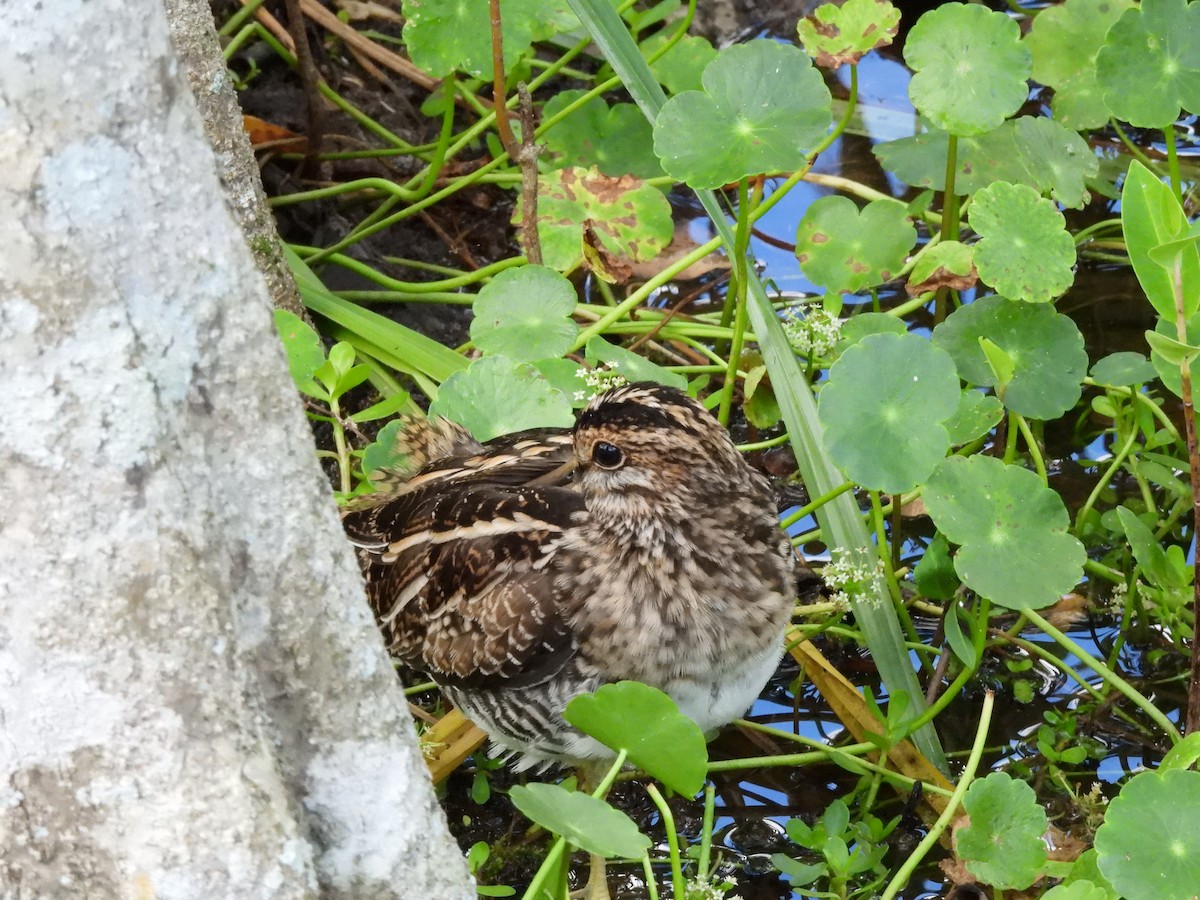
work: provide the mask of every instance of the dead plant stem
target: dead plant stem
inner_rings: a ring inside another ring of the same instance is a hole
[[[518,84],[519,112],[521,124],[521,144],[516,154],[509,153],[519,164],[522,174],[522,211],[521,224],[523,244],[528,262],[541,266],[543,259],[537,227],[538,211],[538,158],[543,148],[534,142],[536,123],[536,114],[531,96],[524,82]],[[498,114],[501,108],[498,102],[497,107]]]
[[[505,94],[505,71],[503,55],[502,24],[500,9],[500,0],[489,0],[493,70],[493,99],[497,128],[502,145],[512,159],[517,159],[517,147],[509,119]]]
[[[289,32],[295,46],[297,67],[307,104],[307,145],[300,171],[302,178],[311,179],[319,177],[320,164],[319,160],[325,127],[325,107],[319,88],[321,77],[317,70],[307,35],[307,23],[301,8],[300,0],[285,0]]]
[[[1191,360],[1185,358],[1180,366],[1181,384],[1180,390],[1190,471],[1190,477],[1193,499],[1193,542],[1200,534],[1200,450],[1198,446],[1193,395],[1190,374]],[[1191,664],[1185,722],[1185,733],[1189,734],[1200,729],[1200,577],[1200,566],[1196,566],[1193,576],[1193,615],[1194,621],[1191,654]],[[1184,344],[1188,343],[1183,292],[1182,255],[1176,257],[1173,278],[1177,340]]]

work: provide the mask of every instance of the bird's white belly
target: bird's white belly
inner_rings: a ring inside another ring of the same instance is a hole
[[[711,680],[678,679],[662,688],[676,703],[682,713],[697,723],[702,731],[707,732],[724,725],[746,713],[778,666],[782,653],[782,634],[780,639],[747,659],[732,661],[728,668],[715,668]]]
[[[743,715],[752,705],[778,666],[783,650],[783,638],[781,634],[780,639],[765,649],[742,661],[732,661],[728,668],[715,667],[710,679],[676,679],[661,687],[671,697],[682,713],[697,723],[702,732],[708,733]],[[589,736],[576,732],[565,736],[566,757],[578,760],[609,758],[614,752]]]

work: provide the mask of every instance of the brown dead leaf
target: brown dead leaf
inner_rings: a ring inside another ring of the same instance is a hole
[[[964,862],[956,857],[941,860],[938,865],[946,877],[948,881],[955,885],[973,885],[977,883],[975,878],[967,869]]]
[[[243,127],[249,138],[251,145],[255,150],[268,148],[282,150],[289,152],[305,152],[307,148],[307,138],[288,129],[271,123],[254,116],[243,115]]]
[[[921,282],[915,282],[909,281],[905,283],[905,289],[909,296],[915,296],[930,291],[935,291],[941,287],[947,287],[959,290],[964,290],[974,286],[978,281],[978,273],[973,265],[968,275],[958,275],[943,267],[937,268],[928,279]]]
[[[1057,628],[1067,630],[1085,619],[1088,613],[1088,602],[1086,598],[1076,592],[1062,596],[1060,600],[1048,609],[1041,611],[1047,620]]]
[[[908,503],[902,505],[900,510],[903,517],[917,517],[927,515],[926,507],[922,497],[917,496]]]
[[[949,829],[949,838],[950,848],[954,855],[939,862],[939,867],[947,877],[950,882],[955,885],[972,885],[976,883],[976,878],[969,872],[964,863],[957,855],[957,837],[958,831],[970,825],[970,817],[964,813],[958,815],[954,820]]]
[[[1079,858],[1089,847],[1087,843],[1051,824],[1048,828],[1046,834],[1049,840],[1048,860],[1060,862],[1072,862]]]

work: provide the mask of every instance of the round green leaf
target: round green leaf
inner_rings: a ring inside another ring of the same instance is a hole
[[[1034,18],[1030,32],[1025,41],[1032,54],[1032,75],[1035,80],[1054,89],[1051,104],[1055,119],[1066,127],[1080,130],[1096,128],[1106,124],[1111,114],[1105,102],[1096,74],[1096,58],[1109,28],[1132,4],[1131,0],[1068,0],[1064,4],[1045,8]]]
[[[850,479],[869,488],[894,493],[910,490],[925,479],[950,448],[949,436],[942,422],[954,413],[959,403],[959,381],[951,357],[925,339],[911,334],[875,334],[867,337],[845,351],[831,369],[828,383],[821,389],[818,411],[831,457]],[[878,451],[880,447],[890,448],[885,454]]]
[[[1086,141],[1077,133],[1048,118],[1026,116],[1003,122],[998,128],[976,136],[959,138],[956,159],[955,191],[961,194],[972,193],[998,181],[1029,185],[1040,193],[1048,192],[1063,205],[1080,208],[1089,197],[1085,182],[1099,173],[1099,163]],[[948,134],[941,130],[934,130],[876,146],[874,151],[883,166],[908,184],[944,191]]]
[[[802,50],[767,40],[756,40],[724,49],[703,73],[704,91],[685,91],[667,101],[654,125],[654,146],[666,172],[696,188],[715,188],[749,175],[779,170],[791,171],[803,165],[806,153],[824,137],[831,121],[831,98],[823,79]]]
[[[585,254],[585,243],[598,242],[603,251],[615,258],[643,261],[653,258],[670,242],[674,228],[670,204],[660,191],[629,175],[616,178],[604,175],[594,167],[588,170],[570,167],[543,174],[539,180],[537,225],[545,266],[565,272],[579,265]],[[519,224],[523,209],[519,202],[512,221]]]
[[[1130,779],[1108,806],[1104,824],[1097,831],[1095,841],[1100,871],[1120,894],[1130,900],[1190,900],[1196,896],[1200,878],[1200,772],[1175,769],[1164,772],[1143,772]]]
[[[558,784],[516,785],[509,789],[509,796],[515,806],[529,819],[590,853],[610,858],[619,857],[640,858],[651,845],[650,839],[641,833],[629,817],[606,802],[584,793],[568,791]]]
[[[1003,130],[1011,131],[1015,161],[1022,169],[1020,177],[1009,180],[1028,185],[1040,193],[1049,193],[1053,199],[1067,207],[1082,208],[1090,198],[1086,185],[1088,180],[1098,176],[1099,162],[1092,148],[1080,134],[1056,121],[1045,117],[1024,116],[1011,121]]]
[[[577,696],[568,703],[564,716],[568,722],[615,750],[626,749],[630,761],[682,796],[694,797],[703,786],[707,768],[707,753],[703,733],[694,721],[681,714],[673,700],[659,689],[629,681],[601,686],[595,693]]]
[[[1090,374],[1097,383],[1115,386],[1125,386],[1149,382],[1157,377],[1157,372],[1145,355],[1130,351],[1123,351],[1110,354],[1097,361],[1092,367]]]
[[[1025,186],[998,182],[976,193],[970,211],[970,226],[982,237],[974,249],[974,260],[981,279],[1009,299],[1033,302],[1047,302],[1067,291],[1073,280],[1073,267],[1076,257],[1074,242],[1065,227],[1065,219],[1053,202],[1040,197],[1034,189]]]
[[[977,390],[967,390],[962,393],[958,407],[953,415],[944,423],[950,437],[951,444],[955,446],[963,445],[986,434],[998,424],[1003,415],[1003,406],[996,397],[984,394]]]
[[[431,2],[427,0],[404,0],[402,7],[405,23],[403,31],[405,46],[415,64],[432,76],[440,78],[460,69],[491,81],[493,68],[492,43],[488,0],[458,0],[454,2]],[[505,69],[509,70],[534,41],[542,40],[578,24],[563,0],[505,0],[501,26]]]
[[[1191,769],[1200,759],[1200,732],[1191,732],[1172,747],[1164,755],[1159,765],[1159,773],[1174,769]]]
[[[1080,880],[1067,885],[1060,885],[1052,888],[1042,895],[1042,900],[1110,900],[1111,895],[1105,888],[1085,880]]]
[[[575,423],[571,405],[563,394],[550,385],[537,369],[526,363],[517,363],[503,356],[492,356],[476,360],[464,371],[455,373],[443,383],[429,409],[429,416],[442,416],[463,425],[480,441],[486,441],[503,434],[538,427],[569,427]]]
[[[955,833],[955,845],[968,870],[983,882],[1000,889],[1022,889],[1030,886],[1040,874],[1048,855],[1042,838],[1047,826],[1047,817],[1030,786],[1002,772],[994,772],[972,783],[962,800],[971,823]]]
[[[1098,80],[1108,107],[1116,117],[1138,127],[1163,128],[1170,126],[1180,115],[1180,107],[1190,112],[1200,112],[1200,3],[1188,3],[1184,0],[1144,0],[1139,7],[1127,9],[1108,31],[1096,62]]]
[[[650,65],[651,70],[657,80],[673,95],[690,90],[699,91],[703,89],[702,76],[704,69],[717,57],[718,52],[706,38],[690,35],[686,35]],[[671,38],[664,30],[653,35],[641,43],[639,49],[647,60],[664,44]]]
[[[503,271],[480,290],[473,305],[474,317],[470,329],[471,339],[484,354],[506,356],[517,363],[562,356],[570,350],[579,330],[571,316],[577,304],[575,289],[569,281],[557,272],[541,266],[527,265]]]
[[[652,131],[649,121],[634,104],[617,104],[611,107],[600,97],[592,97],[545,133],[542,139],[548,152],[540,160],[549,169],[559,169],[570,166],[586,168],[594,166],[603,174],[611,176],[632,175],[642,179],[662,176],[663,172],[652,146]],[[559,92],[546,103],[542,113],[543,121],[555,116],[586,93],[580,89]]]
[[[908,217],[906,207],[897,201],[889,199],[872,201],[860,211],[849,198],[839,195],[818,198],[807,209],[798,227],[796,253],[803,271],[813,282],[831,291],[852,292],[889,281],[904,264],[906,256],[916,242],[916,231]]]
[[[927,510],[941,533],[961,546],[955,558],[955,570],[965,585],[1003,607],[1038,609],[1052,604],[1078,584],[1086,556],[1082,544],[1067,532],[1069,517],[1060,497],[1044,485],[1036,474],[990,457],[977,456],[972,458],[952,457],[942,462],[927,481],[923,495]]]
[[[1084,900],[1122,900],[1099,870],[1096,850],[1093,848],[1087,850],[1076,859],[1063,883],[1064,887],[1072,886],[1077,883],[1082,883],[1089,887],[1099,887],[1102,892],[1101,896],[1095,897],[1085,894]]]
[[[845,63],[855,64],[869,51],[890,44],[896,36],[901,13],[887,0],[846,0],[845,4],[826,3],[818,7],[814,13],[800,20],[796,29],[802,45],[819,66],[834,69]]]
[[[882,333],[903,334],[908,331],[903,319],[884,313],[866,312],[857,314],[844,321],[841,325],[839,339],[837,346],[838,355],[867,336]]]
[[[1047,420],[1056,418],[1072,408],[1079,399],[1088,362],[1082,335],[1072,320],[1047,305],[1022,303],[992,296],[961,307],[933,330],[933,342],[954,356],[960,376],[969,383],[981,386],[994,386],[995,377],[980,346],[979,338],[987,338],[1004,351],[1014,364],[1014,373],[1001,398],[1006,407],[1025,416]]]
[[[550,384],[564,394],[576,410],[584,408],[597,391],[596,387],[588,385],[587,380],[588,370],[572,359],[539,359],[531,363],[547,380]]]
[[[982,6],[948,3],[923,14],[911,30],[905,43],[904,59],[915,74],[909,83],[909,96],[914,106],[940,129],[962,136],[979,134],[993,129],[1018,110],[1027,97],[1031,60],[1028,48],[1021,44],[1019,27],[1012,18]]]

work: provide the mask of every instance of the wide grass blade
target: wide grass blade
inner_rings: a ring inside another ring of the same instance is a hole
[[[467,367],[468,362],[464,357],[434,340],[378,314],[337,296],[329,291],[301,258],[285,245],[284,254],[295,279],[304,305],[313,312],[334,322],[351,335],[356,336],[368,345],[377,358],[389,357],[385,360],[405,372],[423,375],[433,382],[440,384],[452,374]]]

